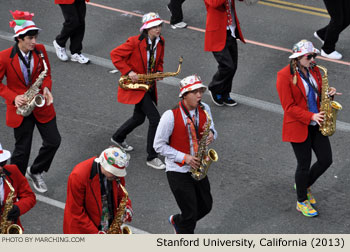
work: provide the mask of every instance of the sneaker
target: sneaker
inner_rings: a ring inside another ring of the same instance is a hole
[[[307,197],[311,205],[314,206],[316,203],[316,201],[311,192],[310,186],[308,189],[307,187]],[[296,190],[296,184],[294,184],[294,190]]]
[[[174,215],[170,215],[168,219],[169,223],[173,226],[174,232],[174,234],[178,234],[176,225],[175,224],[173,217],[174,219]]]
[[[147,161],[146,164],[151,167],[155,169],[165,169],[166,167],[164,163],[158,158],[155,158],[150,161]]]
[[[171,28],[174,29],[179,29],[186,28],[187,27],[187,23],[183,22],[178,22],[180,23],[172,24],[171,23]]]
[[[227,105],[228,106],[236,106],[237,104],[238,103],[229,96],[227,98],[223,99],[223,104]]]
[[[341,59],[342,57],[342,56],[339,52],[335,51],[331,52],[333,53],[328,54],[323,51],[323,49],[321,49],[321,56],[331,59]]]
[[[43,193],[47,191],[47,187],[43,179],[42,174],[43,173],[33,174],[30,171],[30,167],[28,167],[26,173],[26,178],[32,181],[34,189],[41,193]]]
[[[213,94],[212,91],[209,90],[209,93],[213,102],[218,106],[223,106],[224,104],[222,97],[222,95],[217,94]]]
[[[321,42],[323,43],[321,44],[324,44],[324,40],[320,38],[318,34],[316,33],[318,32],[314,32],[314,37],[316,38]]]
[[[125,141],[121,143],[116,141],[112,138],[111,137],[111,142],[112,142],[118,146],[119,147],[123,149],[124,151],[129,152],[133,150],[134,148],[126,143],[126,141]]]
[[[59,46],[57,42],[56,41],[56,40],[53,41],[54,49],[55,47],[57,57],[62,61],[67,61],[68,59],[68,58],[65,47],[63,47]]]
[[[308,200],[306,200],[302,202],[297,201],[296,209],[304,215],[304,216],[309,217],[314,217],[318,215],[318,212],[313,208]]]
[[[81,64],[85,64],[89,63],[90,60],[82,54],[74,53],[71,57],[71,61],[75,62],[79,62]]]

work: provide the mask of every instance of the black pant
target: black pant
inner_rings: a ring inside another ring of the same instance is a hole
[[[183,4],[185,0],[170,0],[170,2],[168,5],[169,10],[171,11],[171,15],[170,24],[175,24],[181,22],[182,22],[183,18],[182,5]]]
[[[146,115],[149,121],[149,125],[147,139],[147,151],[148,155],[147,158],[147,162],[157,157],[158,155],[153,148],[153,144],[156,131],[160,119],[160,115],[157,109],[156,105],[153,100],[151,92],[146,92],[143,98],[139,103],[135,105],[134,112],[131,118],[126,121],[115,133],[113,136],[113,139],[118,142],[122,142],[126,139],[127,135],[131,132],[137,127],[144,123]]]
[[[226,44],[222,51],[217,52],[213,52],[214,57],[218,63],[218,69],[213,77],[211,82],[208,87],[210,91],[215,94],[220,94],[224,97],[228,97],[231,91],[233,78],[237,69],[238,59],[238,51],[236,38],[231,36],[231,32],[229,29],[227,32]]]
[[[85,0],[75,0],[74,4],[60,4],[60,5],[65,21],[63,24],[63,27],[60,34],[56,37],[56,41],[60,47],[65,47],[67,41],[70,37],[70,48],[71,54],[77,53],[80,54],[82,49],[82,43],[84,36],[85,31],[85,27],[86,5]]]
[[[329,168],[332,163],[332,152],[330,144],[328,137],[322,135],[319,130],[319,126],[309,126],[308,129],[309,133],[307,138],[304,142],[300,143],[291,143],[297,160],[297,167],[295,175],[295,180],[297,191],[297,198],[299,202],[305,201],[307,198],[307,188],[313,185],[316,180]],[[310,168],[312,156],[312,149],[317,157],[317,160]]]
[[[332,53],[335,49],[336,44],[339,38],[339,34],[350,24],[350,0],[324,0],[325,5],[329,14],[331,18],[329,24],[323,28],[317,31],[319,37],[324,40],[324,44],[322,48],[327,54]]]
[[[49,171],[50,166],[61,141],[61,137],[58,130],[55,118],[50,121],[46,123],[42,123],[38,122],[32,114],[27,117],[24,117],[22,124],[18,127],[14,128],[15,144],[15,148],[11,160],[11,164],[16,164],[23,175],[25,175],[30,155],[33,135],[35,125],[36,125],[42,138],[43,142],[38,155],[35,159],[31,167],[31,173],[35,174]]]
[[[193,234],[197,222],[211,211],[212,207],[213,201],[210,191],[210,184],[207,176],[199,182],[191,177],[191,173],[182,173],[169,171],[166,172],[169,185],[172,192],[181,211],[181,214],[174,215],[174,221],[177,228],[177,232],[180,234]]]

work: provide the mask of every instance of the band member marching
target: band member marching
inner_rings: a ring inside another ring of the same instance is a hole
[[[7,165],[7,161],[11,156],[10,152],[2,148],[0,143],[0,211],[1,215],[0,222],[0,234],[18,233],[22,233],[23,229],[19,217],[29,211],[36,203],[36,198],[30,187],[26,178],[22,174],[16,165],[11,164]]]
[[[56,114],[53,105],[53,97],[51,93],[52,82],[50,65],[45,48],[42,44],[37,44],[36,41],[40,30],[32,20],[33,13],[18,11],[11,12],[14,20],[10,22],[10,26],[14,28],[15,33],[14,38],[16,42],[14,46],[0,52],[0,94],[6,101],[7,107],[6,122],[7,126],[14,128],[15,146],[11,160],[11,164],[16,164],[22,173],[32,180],[34,188],[39,192],[47,192],[47,187],[42,177],[43,171],[48,172],[53,159],[61,141],[61,138],[56,125]],[[36,124],[43,141],[43,143],[38,155],[34,160],[31,166],[27,168],[30,155],[33,133]],[[6,75],[7,85],[1,82]]]
[[[293,46],[290,64],[278,72],[277,77],[277,89],[284,113],[282,135],[282,140],[286,142],[290,142],[297,160],[297,166],[295,174],[295,187],[297,195],[297,200],[296,209],[301,212],[304,216],[311,217],[317,216],[318,212],[315,208],[316,201],[311,191],[311,187],[322,174],[329,168],[332,163],[332,152],[329,139],[320,132],[320,127],[326,118],[325,111],[320,111],[320,104],[323,90],[323,82],[319,67],[315,66],[314,61],[319,52],[310,41],[305,40],[301,40]],[[334,87],[329,87],[327,96],[340,95]],[[310,167],[312,159],[312,149],[316,155],[317,161]]]
[[[163,72],[164,42],[164,38],[160,35],[163,22],[157,14],[152,12],[144,15],[142,20],[143,24],[140,29],[141,35],[131,37],[123,44],[112,50],[110,54],[113,63],[122,75],[126,75],[130,78],[132,82],[137,83],[138,78],[138,74],[154,73],[159,72]],[[135,104],[134,111],[132,117],[125,122],[115,133],[112,137],[111,141],[121,147],[126,151],[132,151],[133,147],[127,144],[125,140],[128,134],[132,132],[137,127],[144,123],[146,116],[149,121],[149,126],[147,136],[147,151],[148,155],[146,164],[151,167],[157,169],[164,169],[165,165],[159,158],[153,147],[154,136],[160,119],[160,115],[156,107],[157,101],[157,92],[156,81],[153,81],[148,91],[142,90],[122,89],[119,85],[118,90],[118,102],[126,104]]]
[[[133,213],[131,203],[125,188],[125,182],[126,168],[129,162],[129,156],[121,149],[117,147],[111,147],[104,150],[99,157],[93,157],[78,164],[71,173],[68,179],[66,203],[64,213],[63,233],[68,234],[88,234],[119,233],[123,231],[121,225],[125,222],[131,222]]]
[[[209,114],[210,118],[212,118],[209,106],[201,102],[202,96],[206,88],[202,83],[199,76],[194,75],[184,78],[180,83],[180,92],[179,97],[182,98],[178,105],[173,110],[168,110],[162,115],[157,130],[154,142],[154,147],[156,151],[165,157],[167,179],[171,190],[182,213],[169,216],[169,221],[173,226],[176,234],[194,233],[197,221],[209,213],[212,207],[212,197],[210,191],[210,184],[207,176],[200,180],[197,180],[192,177],[191,169],[198,169],[201,161],[196,155],[200,147],[199,145],[208,121],[205,111]],[[211,120],[210,129],[208,126],[208,135],[204,144],[208,145],[217,137],[217,133],[214,127],[214,124]]]

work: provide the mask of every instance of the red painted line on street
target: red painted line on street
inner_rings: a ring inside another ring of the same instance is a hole
[[[139,17],[144,17],[142,16],[144,15],[133,12],[123,10],[103,5],[90,2],[87,2],[87,4],[93,6],[113,11],[121,13]],[[254,45],[272,49],[280,51],[291,53],[292,51],[289,49],[265,43],[255,41],[246,39],[245,40],[248,44],[252,44]],[[336,63],[350,66],[350,62],[340,60],[336,60],[327,58],[320,56],[319,55],[318,59]],[[195,27],[191,26],[188,26],[187,29],[188,29],[205,33],[205,29]],[[164,23],[170,24],[170,22],[163,19]]]

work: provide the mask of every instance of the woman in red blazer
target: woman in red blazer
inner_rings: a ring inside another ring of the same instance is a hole
[[[143,25],[140,30],[141,35],[131,37],[123,44],[112,50],[110,54],[113,63],[122,75],[128,75],[133,82],[137,82],[138,78],[138,74],[142,74],[159,72],[163,72],[164,40],[160,34],[163,22],[157,14],[153,12],[143,15]],[[149,125],[147,139],[147,151],[148,155],[146,164],[151,167],[157,169],[165,169],[165,165],[159,158],[153,147],[154,136],[160,119],[160,116],[156,106],[157,102],[157,91],[156,82],[154,82],[148,91],[138,90],[125,90],[118,86],[118,102],[129,104],[135,104],[134,112],[131,118],[126,121],[115,133],[112,137],[111,141],[121,147],[126,151],[132,151],[133,147],[129,145],[125,142],[127,135],[144,122],[146,116],[149,120]]]
[[[36,203],[36,196],[32,191],[29,185],[27,180],[21,173],[17,166],[12,164],[10,165],[6,165],[7,160],[12,156],[8,150],[3,150],[0,143],[0,176],[1,174],[0,183],[0,216],[3,212],[3,206],[5,205],[7,197],[10,192],[10,188],[4,180],[3,177],[11,184],[14,189],[14,193],[13,206],[10,210],[7,216],[7,220],[11,221],[15,224],[19,225],[23,230],[19,217],[29,211]]]
[[[314,206],[317,202],[311,193],[310,188],[319,177],[325,172],[332,162],[332,153],[329,139],[321,134],[319,127],[324,118],[324,111],[320,111],[320,102],[322,87],[322,77],[320,71],[313,61],[319,52],[312,43],[306,40],[301,40],[293,46],[293,54],[289,57],[291,60],[289,64],[277,73],[277,89],[284,112],[282,135],[282,141],[291,142],[297,161],[297,167],[295,175],[295,183],[297,195],[297,210],[307,217],[313,217],[319,215]],[[337,94],[335,88],[330,87],[328,93],[331,97]],[[311,167],[312,151],[316,154],[317,160]]]

